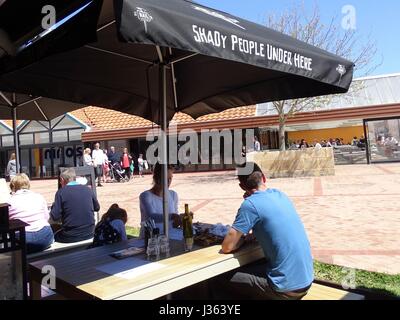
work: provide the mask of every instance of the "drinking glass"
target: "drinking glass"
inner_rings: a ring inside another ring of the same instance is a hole
[[[160,247],[157,238],[151,238],[148,240],[147,251],[147,256],[149,260],[153,260],[153,259],[157,260],[159,257],[160,251]]]
[[[158,237],[158,242],[160,249],[160,253],[168,256],[170,251],[170,249],[169,240],[167,236],[163,235],[162,235]]]

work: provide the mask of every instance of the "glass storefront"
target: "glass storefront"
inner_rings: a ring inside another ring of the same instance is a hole
[[[32,178],[44,178],[57,177],[59,167],[75,167],[81,165],[81,159],[83,155],[83,145],[81,141],[81,134],[85,131],[85,126],[67,115],[64,115],[49,122],[39,121],[28,121],[19,127],[19,132],[21,167],[21,171],[27,174]],[[0,173],[3,178],[10,155],[14,152],[14,143],[12,134],[5,132],[1,134],[0,159]]]
[[[367,135],[368,149],[369,158],[371,163],[392,162],[400,162],[400,118],[390,118],[386,119],[373,119],[364,121]]]

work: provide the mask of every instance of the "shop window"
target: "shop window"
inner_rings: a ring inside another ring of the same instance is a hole
[[[64,130],[60,131],[53,131],[52,135],[53,141],[53,143],[62,142],[67,142],[68,140],[68,135],[67,130]]]
[[[14,139],[12,135],[6,135],[8,136],[3,136],[2,139],[2,147],[10,147],[14,146]]]
[[[1,124],[0,125],[0,135],[3,135],[12,134],[12,133],[9,129],[5,127]]]
[[[32,133],[44,131],[48,130],[48,124],[42,123],[39,121],[31,121],[19,132],[24,133]]]
[[[73,130],[69,130],[69,141],[81,141],[81,134],[85,131],[82,129],[75,129]]]
[[[66,116],[61,116],[63,117],[59,117],[51,121],[52,129],[55,130],[65,129],[76,128],[82,127],[79,123]],[[59,120],[62,119],[61,121]]]
[[[33,134],[20,134],[19,137],[20,144],[21,146],[28,145],[33,145],[34,143]]]
[[[39,133],[35,133],[34,136],[34,140],[35,144],[46,144],[50,142],[49,132],[41,132]]]
[[[368,137],[368,144],[370,156],[370,160],[374,163],[385,162],[400,161],[400,119],[377,119],[375,120],[370,120],[366,121],[366,125]]]

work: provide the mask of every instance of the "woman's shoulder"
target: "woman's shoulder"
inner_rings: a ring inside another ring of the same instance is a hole
[[[149,198],[150,197],[154,196],[154,194],[150,191],[152,190],[147,190],[143,192],[142,192],[139,197],[140,200]]]
[[[170,194],[173,198],[178,198],[178,193],[177,192],[173,190],[169,190]]]

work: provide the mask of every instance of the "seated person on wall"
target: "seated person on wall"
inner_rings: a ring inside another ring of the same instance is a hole
[[[50,247],[54,240],[53,232],[48,222],[49,218],[49,214],[46,201],[43,196],[30,190],[30,182],[28,176],[25,174],[18,174],[11,179],[10,186],[12,193],[12,197],[8,200],[9,206],[9,214],[10,220],[21,220],[29,225],[25,228],[26,234],[27,253],[33,253],[42,251]]]
[[[92,248],[102,246],[128,240],[127,239],[125,225],[127,222],[128,218],[126,210],[119,207],[118,204],[113,204],[108,210],[102,217],[100,221],[96,226],[94,235],[93,244],[89,247]]]
[[[153,177],[153,187],[149,190],[141,193],[139,198],[140,200],[141,222],[143,222],[149,219],[154,219],[155,223],[162,225],[163,221],[163,190],[161,178],[162,169],[161,165],[157,163],[154,168]],[[168,200],[170,220],[174,220],[174,224],[170,224],[170,227],[179,225],[178,204],[178,195],[174,190],[169,190],[169,195]],[[168,186],[170,186],[172,181],[173,175],[173,167],[169,166],[168,169]],[[143,238],[143,230],[141,230],[141,235]],[[163,229],[159,231],[163,234]]]
[[[76,181],[76,174],[74,168],[68,168],[60,174],[60,181],[62,188],[58,190],[55,196],[55,200],[50,213],[52,219],[55,221],[61,220],[62,224],[60,230],[56,231],[55,235],[55,239],[57,242],[70,243],[87,240],[93,238],[95,226],[94,212],[100,211],[100,206],[94,193],[91,189],[86,186],[78,184]]]
[[[313,261],[309,242],[303,224],[292,203],[286,195],[278,190],[267,188],[265,176],[257,164],[253,163],[248,163],[246,168],[242,167],[238,169],[239,186],[245,191],[244,200],[238,212],[234,223],[224,240],[222,246],[222,251],[227,254],[238,250],[243,243],[250,238],[255,237],[263,250],[266,258],[255,263],[241,268],[216,279],[212,285],[216,285],[213,291],[223,295],[215,298],[226,299],[232,298],[249,299],[259,299],[298,300],[306,295],[313,281]]]

